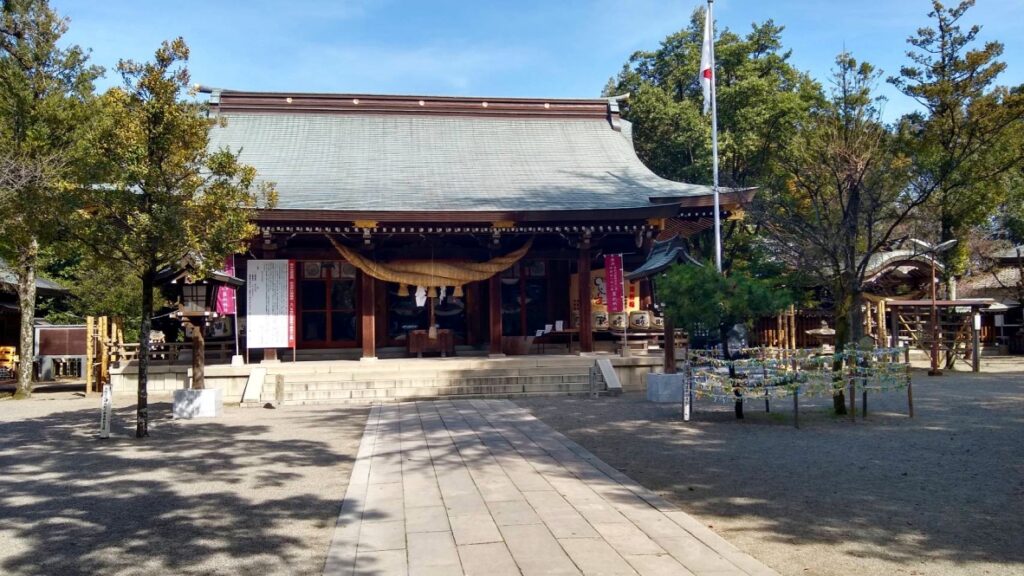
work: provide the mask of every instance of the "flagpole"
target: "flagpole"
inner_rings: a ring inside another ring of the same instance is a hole
[[[715,262],[717,271],[721,273],[722,269],[721,223],[720,218],[719,177],[716,92],[717,76],[715,69],[714,46],[714,21],[712,8],[714,0],[708,0],[708,14],[710,42],[711,62],[712,69],[710,86],[711,96],[712,128],[713,178],[714,220],[715,252]]]

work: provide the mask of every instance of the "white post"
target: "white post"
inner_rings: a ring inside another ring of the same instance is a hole
[[[692,380],[691,375],[688,371],[682,375],[683,381],[682,391],[683,413],[683,418],[684,422],[689,422],[691,418],[691,404],[692,400],[691,391]]]
[[[711,64],[712,68],[711,79],[712,141],[713,163],[713,183],[715,254],[716,269],[720,274],[722,271],[722,255],[720,209],[719,186],[719,172],[717,126],[717,109],[716,94],[717,74],[714,53],[714,33],[713,0],[708,0],[708,17],[711,24],[710,31]]]
[[[112,394],[110,384],[105,384],[102,389],[101,402],[101,410],[100,439],[108,439],[110,435],[110,423],[112,412]]]

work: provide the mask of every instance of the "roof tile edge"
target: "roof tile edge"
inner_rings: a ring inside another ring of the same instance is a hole
[[[211,105],[219,112],[352,114],[403,114],[466,115],[500,117],[543,117],[601,119],[607,120],[613,126],[617,125],[619,116],[618,105],[606,98],[582,99],[437,96],[265,92],[217,90],[207,88],[200,91],[216,94],[217,99],[211,99]]]

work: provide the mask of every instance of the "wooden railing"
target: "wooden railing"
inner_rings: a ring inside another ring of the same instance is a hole
[[[151,343],[150,348],[150,363],[173,364],[179,362],[187,362],[191,357],[193,347],[191,342],[173,343]],[[228,363],[236,350],[233,342],[208,342],[205,346],[205,358],[207,364],[224,362]],[[125,343],[116,351],[118,364],[122,366],[138,359],[140,345],[136,343]]]

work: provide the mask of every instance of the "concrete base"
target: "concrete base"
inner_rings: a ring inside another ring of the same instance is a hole
[[[646,397],[648,401],[659,403],[681,403],[683,391],[683,374],[669,374],[649,373],[646,378]]]
[[[245,360],[244,356],[240,355],[233,355],[231,359],[230,365],[236,367],[245,366]]]
[[[223,405],[223,397],[221,389],[204,389],[200,390],[188,389],[179,389],[173,391],[173,403],[172,414],[174,419],[209,418],[221,417]]]

